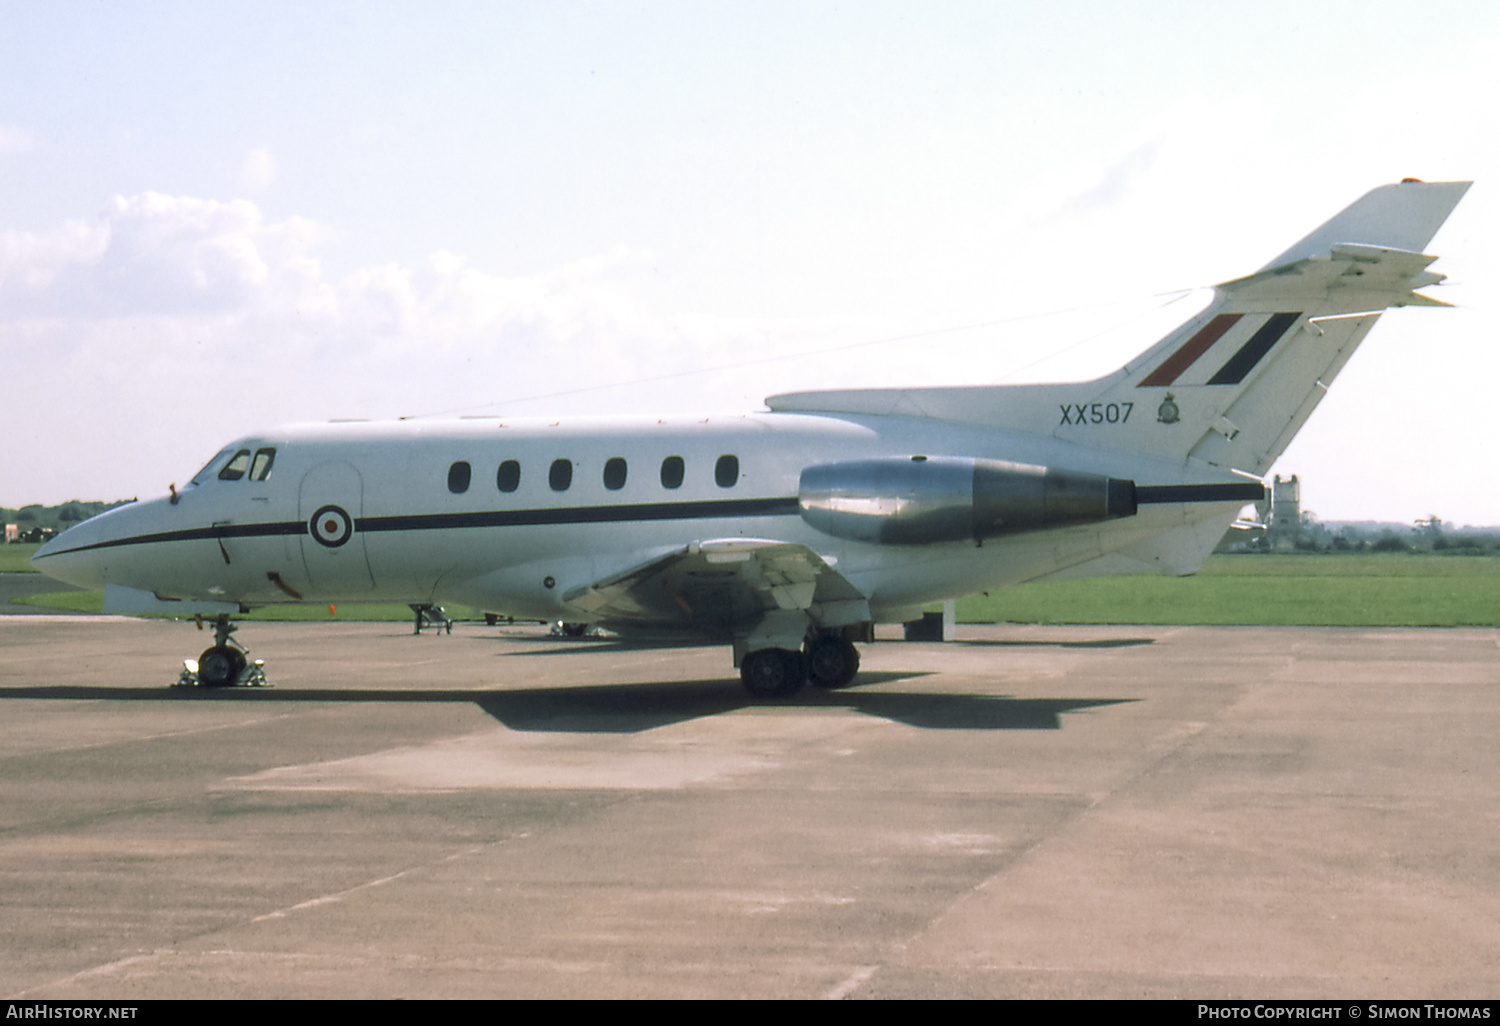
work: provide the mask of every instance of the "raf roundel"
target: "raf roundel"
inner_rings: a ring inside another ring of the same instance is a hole
[[[353,533],[353,520],[345,510],[335,505],[326,505],[317,510],[310,519],[309,524],[310,533],[317,542],[329,548],[337,548],[347,543]]]

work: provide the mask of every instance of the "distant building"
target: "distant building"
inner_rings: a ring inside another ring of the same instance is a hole
[[[19,542],[19,528],[17,524],[4,524],[5,534],[5,544],[13,544]]]
[[[1303,532],[1303,519],[1300,508],[1300,484],[1296,474],[1284,479],[1278,474],[1272,484],[1267,536],[1267,543],[1273,552],[1289,552],[1294,550]]]

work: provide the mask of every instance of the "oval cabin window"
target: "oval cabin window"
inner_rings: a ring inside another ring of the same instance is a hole
[[[520,478],[520,466],[517,460],[506,460],[499,465],[496,478],[497,488],[502,492],[513,492],[517,490]]]
[[[571,484],[573,469],[571,460],[560,458],[553,462],[549,471],[549,483],[552,490],[561,492],[567,490]]]
[[[468,490],[471,479],[471,467],[469,463],[464,461],[457,461],[450,466],[447,483],[449,491],[455,494],[461,494]]]
[[[607,460],[603,470],[603,483],[608,490],[619,490],[625,485],[628,471],[627,463],[624,458],[617,457]]]
[[[728,488],[734,486],[738,481],[740,472],[738,457],[729,453],[719,457],[715,467],[715,481],[722,488]]]
[[[685,469],[683,458],[679,456],[670,456],[664,459],[661,467],[660,478],[662,485],[669,489],[677,489],[683,484]]]

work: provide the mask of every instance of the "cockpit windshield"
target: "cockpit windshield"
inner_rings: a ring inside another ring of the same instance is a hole
[[[251,453],[249,449],[239,449],[224,466],[217,475],[220,480],[238,480],[242,478],[249,466],[251,458]]]
[[[190,485],[201,486],[208,478],[209,471],[221,462],[225,456],[234,451],[232,446],[220,451],[197,472],[190,481]]]
[[[258,482],[270,479],[277,451],[274,447],[262,447],[254,450],[253,457],[251,448],[240,448],[229,446],[218,453],[189,481],[192,486],[200,486],[213,479],[210,475],[218,468],[216,476],[218,480],[231,481],[246,479]]]

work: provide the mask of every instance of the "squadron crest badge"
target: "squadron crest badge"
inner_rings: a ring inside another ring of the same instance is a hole
[[[1166,424],[1173,424],[1179,421],[1180,409],[1174,401],[1173,393],[1168,393],[1158,408],[1158,422]]]

